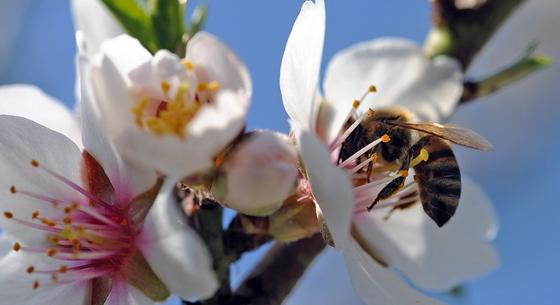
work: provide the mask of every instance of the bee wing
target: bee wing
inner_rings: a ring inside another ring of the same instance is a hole
[[[436,136],[460,145],[479,150],[486,151],[493,149],[493,145],[483,137],[472,130],[459,126],[451,124],[425,123],[411,123],[395,121],[385,122],[388,124],[411,129]]]

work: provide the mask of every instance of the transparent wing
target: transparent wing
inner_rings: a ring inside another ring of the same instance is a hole
[[[412,123],[393,121],[387,122],[387,124],[401,127],[416,130],[420,132],[436,136],[460,145],[467,147],[484,151],[488,151],[493,149],[493,145],[483,137],[470,129],[451,124],[425,123]]]

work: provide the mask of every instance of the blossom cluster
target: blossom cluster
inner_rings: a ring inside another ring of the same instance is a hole
[[[0,87],[0,170],[0,195],[2,199],[2,240],[0,294],[11,304],[155,304],[175,295],[185,300],[203,300],[212,296],[219,287],[208,246],[189,223],[188,214],[178,203],[177,188],[186,188],[244,216],[268,219],[267,234],[282,242],[291,242],[318,234],[344,256],[354,287],[366,304],[440,304],[417,289],[443,292],[496,268],[499,258],[490,241],[496,236],[497,222],[491,204],[473,181],[459,177],[460,203],[442,226],[429,217],[423,207],[417,178],[372,151],[383,151],[389,142],[398,146],[398,137],[389,131],[372,139],[342,160],[341,151],[367,118],[379,111],[398,109],[410,114],[411,121],[444,124],[455,109],[462,93],[463,76],[459,63],[445,56],[430,58],[414,42],[396,38],[385,38],[359,43],[337,53],[328,64],[323,85],[319,83],[326,23],[324,0],[305,1],[285,46],[279,80],[283,103],[292,128],[288,134],[267,130],[245,130],[252,94],[251,74],[242,60],[220,38],[201,30],[189,38],[183,51],[151,50],[124,28],[99,0],[74,0],[73,5],[77,28],[78,94],[76,112],[31,86],[15,85]],[[389,196],[381,197],[386,185],[401,178],[403,185]],[[410,169],[432,157],[424,150],[411,161]]]

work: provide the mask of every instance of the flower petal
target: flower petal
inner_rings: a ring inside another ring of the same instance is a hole
[[[134,118],[130,109],[134,104],[129,92],[129,73],[136,68],[152,60],[152,55],[142,46],[138,40],[126,35],[122,35],[106,41],[102,45],[101,52],[92,64],[91,78],[86,77],[86,84],[92,82],[92,90],[94,93],[95,102],[100,112],[104,128],[111,134],[117,136],[121,135],[125,130],[134,124]]]
[[[324,86],[326,101],[332,107],[336,109],[336,116],[333,121],[329,134],[334,134],[338,132],[352,106],[353,101],[360,98],[370,85],[376,85],[378,93],[370,94],[361,105],[362,110],[392,105],[398,105],[406,107],[417,115],[419,120],[433,122],[441,122],[448,118],[454,110],[462,92],[463,75],[457,62],[447,57],[439,57],[431,61],[425,56],[421,48],[412,42],[403,39],[385,38],[357,44],[346,49],[334,56],[328,66]]]
[[[184,299],[203,299],[211,296],[219,286],[213,272],[211,258],[204,243],[188,225],[174,198],[173,190],[176,182],[168,179],[165,183],[146,219],[145,226],[139,237],[139,247],[153,270],[166,285],[172,293]]]
[[[113,278],[112,285],[110,293],[104,305],[154,305],[157,303],[147,297],[138,290],[127,283],[125,279],[117,278]]]
[[[153,186],[156,181],[156,176],[154,171],[150,170],[145,170],[121,158],[116,149],[103,130],[99,111],[93,103],[93,94],[90,90],[91,88],[87,82],[89,78],[89,60],[87,57],[80,55],[78,61],[81,85],[80,86],[81,90],[80,94],[82,122],[83,138],[84,147],[102,166],[109,178],[117,193],[117,199],[122,200],[143,192]]]
[[[240,98],[244,100],[245,107],[248,107],[249,100],[252,94],[252,84],[249,72],[242,60],[225,44],[216,37],[206,32],[199,32],[188,43],[186,56],[195,64],[195,69],[204,75],[199,75],[203,80],[210,81],[218,81],[222,89],[230,90],[240,95]]]
[[[124,33],[124,29],[120,26],[109,10],[103,5],[102,1],[98,0],[72,0],[71,4],[74,20],[76,30],[81,32],[85,40],[86,48],[86,54],[91,57],[99,51],[104,40],[112,38]]]
[[[317,203],[320,207],[330,232],[337,247],[341,246],[349,240],[350,232],[351,217],[354,207],[354,197],[349,177],[346,172],[333,165],[331,158],[326,147],[321,143],[317,137],[308,132],[299,132],[295,135],[298,137],[298,144],[310,184]]]
[[[280,87],[284,106],[293,124],[307,130],[314,131],[318,105],[315,101],[316,94],[319,84],[319,75],[323,49],[325,29],[325,5],[323,0],[316,0],[315,3],[308,1],[304,3],[294,24],[286,45],[282,61],[280,75]]]
[[[80,282],[75,284],[63,285],[57,285],[46,288],[33,289],[34,281],[37,280],[44,284],[50,284],[51,279],[50,275],[45,275],[41,276],[37,274],[30,276],[25,270],[30,266],[44,270],[52,269],[55,261],[50,259],[44,254],[32,254],[24,252],[14,252],[12,251],[0,258],[0,292],[0,305],[10,305],[14,304],[23,305],[50,304],[81,305],[89,305],[90,293],[90,286],[88,282]],[[58,268],[58,264],[54,268]]]
[[[9,211],[19,218],[30,220],[33,211],[39,210],[43,216],[48,216],[58,215],[62,211],[53,207],[50,203],[31,198],[21,193],[13,193],[12,185],[18,191],[30,191],[34,193],[54,198],[63,202],[83,201],[84,199],[79,193],[47,172],[44,168],[49,169],[81,186],[82,184],[81,170],[82,158],[79,149],[72,141],[63,135],[24,118],[14,116],[0,115],[0,130],[4,131],[0,135],[0,183],[0,200],[3,204],[2,211]],[[0,216],[0,225],[5,231],[23,241],[31,240],[42,241],[44,236],[39,230],[29,230],[9,219]],[[39,162],[39,167],[35,167],[31,164],[33,159]]]
[[[179,178],[204,170],[212,166],[215,156],[227,146],[242,130],[245,125],[245,111],[239,107],[239,96],[230,91],[224,91],[219,93],[213,104],[202,108],[190,124],[188,137],[183,141],[172,135],[154,136],[136,128],[131,129],[115,139],[115,143],[123,154],[141,166],[158,170],[172,177]]]
[[[80,128],[75,116],[65,105],[53,98],[47,95],[42,91],[34,86],[26,85],[10,85],[0,87],[0,114],[4,114],[23,117],[36,122],[55,131],[62,133],[79,145],[81,142]]]
[[[367,247],[374,249],[391,266],[403,272],[418,286],[424,289],[444,291],[464,282],[481,276],[496,268],[499,263],[499,259],[496,249],[488,242],[495,236],[497,229],[495,214],[489,201],[476,185],[468,180],[463,179],[463,188],[461,201],[455,215],[448,224],[441,228],[425,215],[420,204],[406,210],[394,212],[388,220],[384,220],[387,210],[375,211],[354,219],[361,237],[367,242]]]
[[[429,297],[424,295],[410,287],[400,278],[394,273],[381,265],[366,254],[353,239],[343,250],[347,266],[355,289],[365,303],[369,305],[400,305],[404,304],[427,305],[441,305],[441,303]]]

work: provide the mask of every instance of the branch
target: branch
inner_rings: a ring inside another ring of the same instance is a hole
[[[454,0],[431,0],[433,5],[433,28],[428,38],[426,46],[429,56],[446,55],[456,58],[461,64],[464,70],[466,71],[475,57],[493,35],[507,19],[526,0],[488,0],[477,7],[462,9],[457,8]]]
[[[481,97],[489,95],[531,74],[536,71],[548,67],[552,62],[552,58],[545,56],[532,56],[538,44],[532,43],[528,48],[524,55],[518,60],[509,66],[491,76],[478,80],[470,80],[465,82],[463,94],[460,103],[465,103]]]
[[[310,238],[304,239],[288,244],[277,242],[274,245],[235,292],[233,299],[228,304],[277,305],[282,304],[304,273],[307,268],[313,261],[325,248],[325,244],[321,234],[317,234]]]
[[[223,237],[225,249],[225,254],[230,262],[231,263],[235,262],[241,257],[243,253],[251,251],[258,248],[274,239],[272,236],[267,234],[249,234],[244,231],[242,221],[242,217],[250,217],[238,214],[231,222],[227,230],[223,233]],[[266,220],[268,218],[262,218],[262,220]],[[256,219],[261,219],[257,217],[253,217]]]

